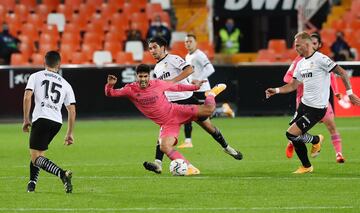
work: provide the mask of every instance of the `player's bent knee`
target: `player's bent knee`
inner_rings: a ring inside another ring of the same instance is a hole
[[[289,140],[293,142],[294,142],[298,141],[295,139],[299,136],[296,136],[288,132],[286,132],[286,136],[288,139]]]

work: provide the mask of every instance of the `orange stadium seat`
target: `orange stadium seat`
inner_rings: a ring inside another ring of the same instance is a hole
[[[31,57],[32,65],[44,65],[44,61],[43,54],[37,53],[33,53]]]
[[[84,36],[83,43],[86,44],[91,44],[97,48],[95,49],[101,49],[102,47],[103,38],[104,38],[103,34],[100,34],[92,32],[88,32],[84,34]]]
[[[93,8],[100,9],[101,6],[103,2],[103,0],[86,0],[86,4],[90,4],[91,5],[95,7]]]
[[[0,5],[0,20],[2,24],[4,20],[5,20],[7,11],[6,10],[4,6],[2,5]]]
[[[47,17],[50,12],[50,10],[48,6],[44,4],[38,4],[36,8],[36,9],[35,13],[41,17],[41,20],[45,21],[46,19],[47,21]]]
[[[360,19],[355,19],[349,22],[348,23],[350,28],[354,30],[359,30],[360,28]]]
[[[120,42],[113,42],[105,40],[107,41],[104,44],[104,50],[110,51],[112,55],[113,58],[115,59],[117,55],[118,52],[122,52],[123,50],[123,44]]]
[[[180,41],[178,41],[173,43],[172,44],[171,49],[171,53],[174,54],[176,54],[182,57],[185,57],[187,53],[187,49],[185,47],[184,42]]]
[[[123,14],[116,13],[112,16],[111,21],[111,25],[109,30],[112,31],[112,29],[115,29],[121,31],[125,31],[129,29],[129,21],[128,17]]]
[[[53,40],[54,38],[57,42],[60,38],[57,26],[56,25],[52,25],[44,24],[41,29],[41,33],[45,33],[50,34],[53,38]]]
[[[43,55],[47,54],[45,53],[51,50],[58,51],[58,46],[52,42],[47,43],[43,42],[42,44],[40,41],[39,46],[39,50],[38,52]]]
[[[61,46],[60,51],[62,59],[62,63],[70,63],[70,61],[72,53],[76,51],[76,47],[74,45],[70,44],[63,44],[62,42]]]
[[[81,4],[79,8],[79,15],[81,18],[87,20],[85,21],[89,21],[89,20],[96,11],[96,9],[94,5],[90,4]]]
[[[32,14],[29,14],[27,18],[27,22],[33,24],[34,26],[37,30],[37,31],[41,31],[40,30],[44,24],[46,22],[44,22],[45,20],[39,15],[35,13],[30,13]]]
[[[99,49],[98,47],[95,43],[95,45],[92,43],[84,43],[82,46],[82,51],[88,61],[91,61],[93,57],[93,54],[96,50],[101,49],[103,48],[100,47]]]
[[[134,4],[126,3],[124,5],[123,14],[124,14],[128,17],[132,16],[130,15],[136,13],[141,12],[141,9],[138,4]]]
[[[72,64],[88,64],[90,63],[86,56],[83,52],[72,52],[70,61],[71,61]]]
[[[113,14],[117,13],[117,11],[116,7],[113,7],[115,6],[109,4],[103,3],[100,8],[100,13],[102,18],[106,20],[108,22],[110,21]]]
[[[22,54],[27,58],[25,59],[29,59],[32,54],[33,54],[34,50],[34,45],[32,44],[24,43],[20,43],[19,48],[19,50],[21,53]]]
[[[286,45],[286,41],[283,39],[271,39],[270,41],[269,39],[268,45],[268,49],[274,50],[275,53],[279,54],[283,54],[286,50],[287,49]]]
[[[15,6],[14,13],[17,14],[21,21],[21,22],[25,22],[27,19],[28,14],[29,16],[29,11],[26,5],[20,4],[18,4]]]
[[[14,11],[15,6],[16,4],[16,0],[1,0],[0,3],[0,5],[4,6],[4,8],[8,11]]]
[[[112,32],[114,31],[109,31],[111,32],[106,33],[104,41],[105,40],[107,42],[118,42],[122,43],[126,40],[126,36],[125,33],[119,33],[118,31]]]
[[[102,32],[105,31],[107,31],[109,26],[109,22],[103,17],[99,14],[94,14],[90,19],[90,24],[93,25],[93,26],[98,28],[99,29],[94,31],[102,30]]]
[[[35,0],[19,0],[19,3],[27,6],[28,10],[31,11],[35,11],[36,5],[37,5],[37,1]]]
[[[23,43],[27,44],[29,45],[33,45],[31,46],[35,47],[34,41],[32,37],[26,34],[20,34],[18,37],[22,44]]]
[[[152,14],[156,13],[160,12],[159,13],[163,11],[160,3],[148,3],[147,2],[145,11],[148,17],[149,17],[150,19]]]
[[[66,21],[70,21],[72,17],[73,12],[74,14],[74,10],[72,6],[73,5],[69,5],[61,4],[59,5],[58,5],[57,9],[57,13],[61,13],[64,14]]]
[[[11,35],[17,36],[18,33],[21,29],[22,23],[18,15],[17,15],[13,13],[11,14],[7,14],[6,19],[6,21],[9,27],[9,31]]]
[[[61,37],[61,43],[70,43],[74,45],[75,45],[75,46],[80,44],[81,38],[80,33],[66,32],[64,32]]]
[[[215,55],[214,47],[213,44],[212,44],[208,42],[199,42],[198,44],[198,48],[204,52],[210,60],[214,59]]]
[[[142,63],[152,65],[152,64],[156,64],[157,61],[155,60],[151,54],[147,51],[145,52],[144,52],[143,56]]]
[[[77,25],[73,23],[68,23],[66,24],[65,24],[64,28],[64,32],[62,33],[70,32],[68,33],[78,34],[80,33],[80,29],[79,29],[78,25]]]
[[[65,6],[70,6],[74,11],[78,11],[80,7],[81,3],[83,3],[83,0],[65,0],[64,3]]]
[[[22,25],[21,30],[21,34],[28,36],[30,36],[31,37],[33,41],[39,41],[39,35],[38,28],[31,23],[26,23]]]
[[[331,27],[337,31],[342,31],[345,27],[346,24],[345,24],[344,20],[340,19],[339,19],[332,21]]]
[[[274,62],[275,60],[275,54],[274,50],[270,49],[262,49],[258,51],[258,55],[255,61],[258,62]]]
[[[141,10],[145,11],[146,6],[148,2],[148,0],[128,0],[127,2],[130,4],[137,5],[137,7]]]
[[[335,30],[331,28],[325,28],[320,31],[320,33],[323,43],[326,43],[331,44],[335,41],[336,37],[336,30]]]
[[[135,64],[135,61],[134,61],[132,53],[128,52],[118,52],[116,56],[115,62],[118,64],[127,65],[131,65]]]
[[[111,5],[112,8],[113,6],[116,10],[117,11],[123,11],[124,6],[125,2],[125,0],[109,0],[107,1],[109,5]]]
[[[48,7],[49,8],[49,12],[53,12],[56,11],[57,8],[60,3],[60,0],[42,0],[42,3]]]
[[[131,14],[130,19],[131,23],[135,22],[136,23],[148,23],[149,25],[149,20],[145,13],[142,13],[139,12]]]
[[[171,25],[169,13],[165,11],[161,11],[163,12],[156,12],[151,15],[151,17],[148,17],[152,20],[150,21],[154,21],[156,16],[160,16],[162,21],[163,22],[167,24],[167,27],[171,28]]]
[[[54,37],[52,34],[44,32],[40,34],[39,43],[42,44],[52,44],[53,46],[57,46],[58,40],[59,42],[59,37]]]
[[[12,54],[11,57],[10,64],[13,65],[29,65],[29,63],[25,55],[24,55],[20,53],[14,53],[16,54]]]
[[[78,14],[77,13],[73,13],[71,19],[69,23],[73,24],[79,31],[84,31],[88,22],[88,20],[83,18]],[[68,25],[67,23],[65,26],[66,29],[66,25]]]
[[[149,24],[145,22],[133,22],[132,21],[131,26],[130,28],[132,29],[139,30],[141,33],[142,39],[144,40],[146,39],[146,35],[149,27]]]

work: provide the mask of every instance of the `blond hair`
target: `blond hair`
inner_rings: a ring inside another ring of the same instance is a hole
[[[298,33],[294,36],[295,40],[297,38],[299,38],[303,40],[307,40],[311,42],[312,41],[311,38],[310,34],[306,33],[308,32],[303,31]]]

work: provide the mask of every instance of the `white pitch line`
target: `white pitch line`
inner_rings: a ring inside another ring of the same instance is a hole
[[[242,211],[265,211],[288,210],[319,210],[342,209],[358,209],[358,207],[354,208],[353,206],[297,206],[295,207],[248,207],[250,208],[242,207],[216,208],[207,207],[189,208],[180,208],[182,207],[176,208],[177,207],[169,208],[162,208],[158,207],[142,208],[141,207],[137,208],[0,208],[0,211],[21,211],[25,212],[30,211],[46,211],[44,212],[55,211],[65,212],[72,211],[82,211],[89,212],[93,211],[100,212],[98,211],[105,212],[111,212],[134,211],[138,212],[153,211],[173,211],[177,212],[184,211]]]
[[[212,176],[199,176],[183,177],[161,176],[75,176],[72,178],[77,179],[115,179],[113,180],[119,179],[119,180],[123,179],[127,180],[130,179],[139,180],[144,179],[142,180],[151,179],[164,179],[185,178],[186,180],[193,179],[205,179],[210,180],[214,179],[215,180],[220,179],[224,180],[228,179],[251,180],[266,180],[270,179],[289,180],[295,180],[302,179],[302,177],[306,177],[313,180],[342,180],[340,181],[347,180],[360,180],[360,177],[314,177],[310,175],[302,176],[297,175],[293,175],[293,177],[278,177],[262,176],[258,176],[250,177],[252,176],[243,177],[229,176],[225,177],[221,176],[222,177]],[[0,179],[26,179],[29,177],[25,176],[2,176]],[[41,179],[52,179],[56,178],[55,176],[53,177],[41,177]]]

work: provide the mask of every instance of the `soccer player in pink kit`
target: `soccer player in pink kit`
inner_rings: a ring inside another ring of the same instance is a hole
[[[342,154],[342,150],[341,139],[340,135],[336,128],[336,125],[334,119],[334,115],[333,108],[329,102],[325,116],[321,120],[326,126],[331,135],[332,142],[336,155],[336,161],[339,163],[344,163],[345,160]],[[293,74],[298,62],[303,58],[298,55],[289,68],[283,79],[285,83],[290,83],[293,77]],[[330,78],[331,87],[335,95],[339,99],[341,99],[341,95],[339,92],[338,87],[335,76],[332,72]],[[314,49],[319,50],[322,46],[321,38],[319,34],[313,33],[311,37]],[[297,89],[296,106],[297,108],[300,102],[303,95],[303,84],[300,84]],[[293,145],[290,140],[286,148],[286,155],[288,158],[292,158],[294,150]]]
[[[193,91],[198,90],[203,82],[201,81],[195,82],[195,85],[191,85],[177,84],[160,80],[150,80],[150,66],[141,63],[136,69],[137,77],[137,81],[133,83],[127,84],[118,90],[113,88],[117,81],[116,77],[112,75],[109,75],[105,87],[105,95],[111,97],[126,97],[147,117],[160,126],[159,140],[160,144],[160,150],[168,156],[170,160],[179,159],[183,159],[188,165],[188,170],[186,175],[195,175],[200,174],[200,171],[189,162],[181,153],[174,149],[174,147],[177,143],[178,136],[181,125],[190,121],[195,121],[200,117],[208,117],[212,114],[216,107],[215,96],[221,92],[226,88],[226,84],[219,84],[210,91],[207,96],[204,105],[180,105],[169,102],[164,93],[166,91]]]

